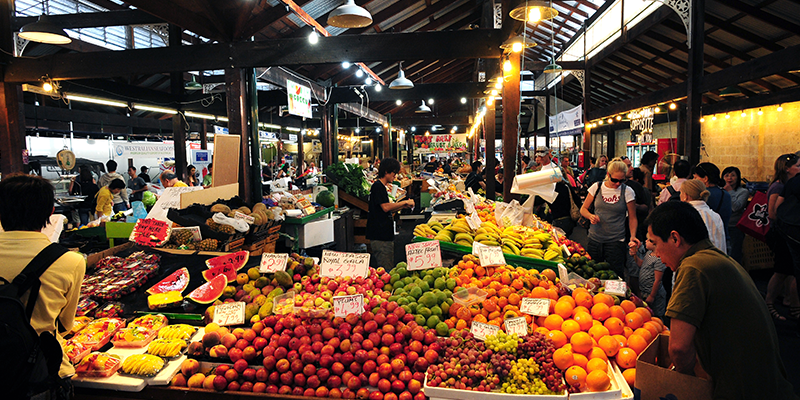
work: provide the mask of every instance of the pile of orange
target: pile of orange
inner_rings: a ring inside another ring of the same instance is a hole
[[[601,293],[593,294],[584,288],[578,288],[569,296],[563,296],[552,303],[550,315],[546,317],[536,317],[532,325],[535,330],[550,338],[558,348],[553,357],[555,366],[563,370],[567,383],[586,391],[603,391],[609,389],[610,381],[607,360],[614,360],[623,371],[623,375],[628,384],[633,386],[635,378],[636,358],[656,336],[666,329],[661,320],[652,316],[645,307],[636,307],[634,303],[626,299],[616,305],[612,296]]]

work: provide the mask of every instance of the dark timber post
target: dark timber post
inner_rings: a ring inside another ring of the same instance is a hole
[[[684,143],[683,154],[688,156],[690,164],[697,164],[700,160],[701,125],[700,120],[701,116],[702,94],[701,86],[703,81],[704,67],[704,20],[705,0],[694,0],[692,6],[691,35],[691,46],[688,59],[687,99],[686,128],[686,137]]]
[[[186,143],[186,130],[183,116],[179,114],[175,114],[172,118],[175,161],[175,173],[183,182],[187,179],[186,174],[187,170]],[[178,106],[180,112],[180,102],[183,97],[184,91],[184,86],[183,71],[175,71],[170,73],[171,85],[171,94]],[[169,24],[169,46],[175,48],[180,47],[182,39],[182,28],[175,25]]]

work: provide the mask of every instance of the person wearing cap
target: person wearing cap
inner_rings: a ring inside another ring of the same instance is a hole
[[[554,169],[558,169],[560,168],[557,162],[552,159],[551,152],[549,148],[542,146],[537,148],[535,155],[535,161],[539,166],[543,167],[548,164]]]
[[[727,244],[725,236],[725,225],[719,214],[714,211],[707,205],[706,200],[710,194],[703,182],[697,179],[685,180],[681,187],[681,201],[691,204],[699,213],[705,223],[708,232],[708,236],[712,244],[724,252],[727,250]]]
[[[177,175],[170,171],[165,171],[161,177],[161,181],[164,188],[173,187],[188,187],[188,185],[178,179]]]
[[[141,165],[139,177],[141,177],[146,183],[150,183],[151,179],[148,173],[149,169],[148,167],[143,165],[142,167]]]

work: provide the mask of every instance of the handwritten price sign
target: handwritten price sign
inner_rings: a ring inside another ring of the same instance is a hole
[[[251,224],[251,225],[255,222],[254,217],[245,214],[237,211],[234,214],[234,218],[239,220],[243,220],[249,224]]]
[[[472,255],[479,257],[480,257],[481,249],[489,246],[485,245],[484,245],[479,242],[475,241],[473,244],[472,251]]]
[[[260,273],[272,273],[280,271],[285,271],[287,263],[288,258],[288,254],[263,253],[262,256],[260,266]]]
[[[360,315],[364,313],[364,298],[362,294],[356,294],[358,295],[342,296],[336,296],[332,298],[334,310],[334,317],[345,317],[350,314]]]
[[[466,218],[468,225],[474,230],[476,230],[480,228],[482,222],[476,211],[475,212],[474,208],[469,217]]]
[[[406,245],[406,255],[408,263],[408,270],[417,270],[441,267],[442,265],[440,246],[438,239],[419,243],[413,243]]]
[[[506,319],[504,322],[505,329],[507,334],[516,334],[520,337],[528,336],[528,326],[525,317],[517,317],[515,318]]]
[[[165,221],[148,218],[146,219],[139,219],[134,228],[129,239],[139,245],[152,247],[161,245],[165,243],[169,237],[170,231],[170,226]]]
[[[479,256],[480,262],[482,266],[497,266],[506,264],[504,256],[502,251],[500,247],[496,246],[487,246],[482,248],[481,248]]]
[[[474,321],[472,323],[470,332],[474,335],[476,339],[483,341],[489,336],[496,335],[500,328],[496,326]]]
[[[604,283],[605,291],[606,293],[621,296],[625,296],[627,291],[627,287],[625,282],[620,280],[606,280]]]
[[[326,277],[337,277],[341,276],[348,277],[366,277],[368,273],[370,254],[362,253],[351,253],[339,252],[327,250],[323,250],[322,259],[320,265],[320,275]]]
[[[233,302],[231,303],[225,303],[215,306],[214,313],[213,322],[221,326],[228,326],[244,324],[245,316],[245,302]]]
[[[569,280],[568,276],[568,272],[566,268],[563,264],[558,264],[558,269],[559,279],[566,284]]]
[[[520,306],[520,312],[534,316],[549,316],[550,301],[549,299],[533,298],[522,298]]]

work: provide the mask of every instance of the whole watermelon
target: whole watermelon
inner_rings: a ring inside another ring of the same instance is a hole
[[[333,206],[335,201],[335,197],[333,193],[328,190],[324,190],[317,194],[316,202],[324,207],[328,208]]]
[[[142,203],[148,208],[152,207],[156,202],[156,197],[154,193],[150,191],[145,191],[144,190],[143,195]]]

